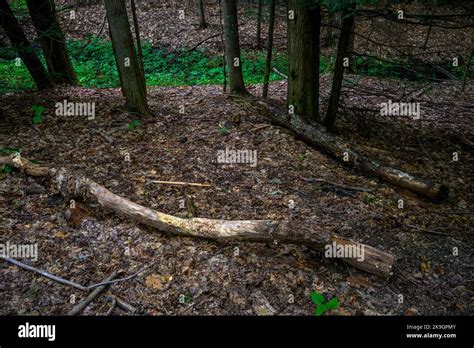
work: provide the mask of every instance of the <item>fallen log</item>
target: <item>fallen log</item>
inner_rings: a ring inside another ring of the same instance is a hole
[[[297,114],[289,114],[285,108],[271,101],[264,101],[260,99],[252,98],[248,98],[250,102],[263,110],[263,114],[268,117],[275,123],[291,130],[302,140],[341,162],[343,164],[351,167],[359,171],[381,179],[391,184],[411,191],[416,194],[437,202],[447,199],[449,190],[447,185],[436,183],[430,183],[400,170],[384,166],[377,162],[360,154],[360,150],[352,147],[345,141],[341,137],[328,133],[323,127],[316,124],[310,124]]]
[[[199,218],[180,218],[145,207],[113,193],[104,187],[87,178],[81,178],[63,169],[57,169],[38,166],[19,156],[14,158],[8,157],[0,158],[0,163],[7,163],[12,165],[28,174],[35,176],[49,176],[53,183],[53,187],[57,187],[58,191],[87,199],[92,199],[98,202],[102,207],[110,209],[133,220],[155,228],[160,231],[177,235],[219,240],[246,242],[272,242],[304,245],[312,249],[323,252],[333,245],[348,246],[363,251],[363,258],[349,257],[341,258],[344,262],[361,270],[383,277],[390,276],[395,256],[367,245],[345,239],[335,234],[325,231],[314,232],[315,224],[308,221],[299,222],[283,220],[226,220]]]

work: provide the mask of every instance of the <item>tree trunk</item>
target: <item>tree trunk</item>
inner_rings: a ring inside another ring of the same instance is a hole
[[[204,29],[208,27],[208,25],[206,21],[205,16],[204,0],[196,0],[198,1],[197,5],[199,21],[199,29]]]
[[[353,21],[350,33],[348,46],[347,51],[347,56],[349,60],[349,64],[348,71],[351,74],[355,74],[357,73],[357,69],[355,61],[353,51],[354,53],[355,35],[356,19],[354,16],[354,21]]]
[[[225,39],[225,47],[226,57],[229,73],[230,87],[231,93],[239,94],[243,95],[247,94],[243,78],[239,41],[238,23],[237,14],[236,0],[222,0],[223,8],[224,33]]]
[[[9,5],[7,0],[0,0],[0,18],[1,24],[5,31],[8,37],[18,54],[25,64],[35,83],[39,89],[51,88],[55,85],[48,75],[46,70],[38,57],[23,31],[18,21],[15,17]]]
[[[138,60],[143,77],[145,76],[143,58],[143,52],[141,43],[139,25],[136,10],[135,0],[131,0],[131,10],[133,19],[135,35],[136,39],[138,58]]]
[[[260,50],[261,48],[261,30],[262,14],[263,0],[258,0],[257,17],[257,31],[256,35],[257,43],[257,50]]]
[[[40,41],[45,58],[49,73],[54,81],[58,83],[77,84],[77,78],[68,53],[64,35],[57,20],[56,15],[55,5],[53,0],[27,0],[27,4],[32,21]]]
[[[355,10],[355,5],[349,5],[342,11],[342,28],[338,44],[338,48],[331,90],[326,117],[324,121],[324,124],[329,131],[334,131],[337,111],[338,111],[340,97],[344,72],[344,62],[345,58],[349,59],[347,54],[352,30],[355,18],[354,14]]]
[[[178,235],[210,239],[244,242],[272,242],[304,245],[310,248],[324,252],[335,243],[339,246],[353,246],[363,251],[363,259],[352,258],[341,258],[341,260],[354,267],[382,277],[390,277],[395,258],[390,254],[366,245],[342,238],[323,229],[317,229],[317,223],[305,220],[299,222],[282,220],[223,220],[200,218],[181,218],[153,210],[116,195],[100,185],[89,179],[77,176],[64,170],[58,170],[33,164],[29,161],[20,157],[13,159],[9,157],[0,157],[0,164],[10,164],[30,175],[37,176],[49,176],[53,183],[53,187],[57,187],[59,191],[69,195],[95,199],[103,208],[107,208],[138,222],[157,229],[162,232]]]
[[[272,60],[273,40],[274,30],[275,18],[275,14],[276,0],[271,0],[270,9],[269,23],[268,40],[267,52],[265,70],[264,81],[263,86],[263,90],[262,94],[263,98],[267,98],[268,92],[269,83],[269,79],[271,68]]]
[[[391,184],[411,191],[414,193],[427,198],[435,202],[439,202],[448,198],[449,187],[443,184],[427,182],[408,173],[392,168],[383,166],[374,160],[363,156],[360,151],[353,147],[349,147],[349,144],[341,138],[326,132],[323,128],[318,125],[311,125],[301,116],[296,114],[289,117],[286,110],[273,102],[260,100],[251,101],[253,104],[264,108],[263,113],[277,124],[293,131],[299,138],[323,152],[334,158],[344,165],[354,168],[360,172],[365,173],[378,178]]]
[[[126,107],[129,111],[144,115],[151,115],[148,108],[145,81],[142,71],[139,65],[131,32],[124,0],[104,0],[115,57],[118,70],[120,77],[122,92],[126,100]]]
[[[288,36],[288,61],[289,65],[288,74],[288,105],[290,113],[293,111],[301,115],[312,123],[319,122],[319,86],[320,38],[321,16],[319,5],[313,5],[303,1],[297,0],[289,0]]]

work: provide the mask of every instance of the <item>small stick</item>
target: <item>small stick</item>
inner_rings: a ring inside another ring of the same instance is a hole
[[[311,178],[309,179],[302,179],[305,180],[307,182],[313,183],[314,182],[319,182],[324,183],[338,187],[343,189],[356,191],[365,192],[371,192],[374,190],[367,188],[359,187],[349,186],[332,182],[328,181],[324,179]]]
[[[120,298],[116,296],[110,296],[106,298],[108,301],[112,300],[112,297],[115,298],[116,302],[116,305],[122,309],[129,312],[134,313],[137,311],[137,308],[136,308],[130,304]]]
[[[73,316],[78,314],[90,303],[109,285],[107,284],[98,287],[91,293],[81,302],[75,306],[73,308],[68,314],[69,316]],[[114,271],[107,277],[105,283],[111,280],[116,277],[118,273]]]
[[[117,301],[115,296],[110,296],[112,297],[108,297],[107,300],[110,298],[111,298],[112,302],[111,306],[106,313],[105,316],[109,316],[112,312],[115,307],[116,307]]]
[[[436,235],[449,236],[445,233],[439,232],[436,231],[423,228],[413,225],[408,224],[405,226],[423,231],[427,233],[436,234]]]
[[[288,78],[288,76],[284,74],[279,71],[274,67],[272,67],[272,71],[273,71],[277,74],[286,79]]]
[[[254,132],[259,130],[272,126],[269,124],[264,124],[266,125],[261,125],[254,128],[250,130],[250,132]]]
[[[149,182],[153,183],[162,184],[177,185],[186,186],[205,187],[211,187],[211,185],[206,183],[194,183],[182,182],[166,181],[162,181],[154,180]]]
[[[114,277],[110,279],[106,279],[105,281],[95,284],[91,285],[85,288],[88,290],[106,285],[112,284],[124,281],[131,279],[135,277],[144,271],[148,268],[152,266],[154,263],[151,264],[144,267],[140,270],[135,273],[123,278],[112,280]]]
[[[16,260],[9,257],[0,256],[0,258],[15,265],[19,267],[27,270],[32,271],[50,279],[66,285],[68,285],[81,290],[83,291],[87,291],[87,287],[85,287],[81,285],[71,281],[55,276],[45,271],[28,265]]]

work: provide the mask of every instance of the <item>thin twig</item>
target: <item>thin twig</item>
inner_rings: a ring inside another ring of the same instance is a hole
[[[427,233],[438,235],[439,235],[450,237],[445,233],[444,233],[428,229],[427,229],[413,225],[407,224],[408,227],[423,231]]]
[[[187,50],[189,51],[193,51],[194,50],[202,44],[207,41],[220,35],[222,34],[220,32],[216,34],[206,38],[206,39],[203,40],[199,42],[191,48]]]
[[[118,307],[126,311],[131,313],[135,313],[137,310],[137,308],[136,308],[130,304],[118,297],[117,296],[108,296],[107,299],[107,301],[111,301],[112,299],[112,297],[115,298],[117,307]]]
[[[274,67],[272,67],[272,71],[273,71],[278,75],[286,79],[288,78],[288,76],[284,74],[279,71]]]
[[[60,283],[74,287],[83,291],[87,291],[89,289],[88,288],[74,282],[55,276],[43,270],[30,266],[19,261],[11,258],[10,257],[0,256],[0,258],[15,265],[19,267],[39,274],[45,277]]]
[[[107,299],[111,298],[112,302],[111,306],[107,311],[105,314],[105,316],[109,316],[112,312],[116,306],[117,302],[117,301],[115,296],[111,296]]]
[[[81,302],[75,306],[73,308],[68,314],[69,316],[73,316],[78,314],[90,303],[108,286],[108,281],[110,281],[115,278],[118,274],[115,270],[106,279],[105,284],[98,287],[91,293]]]
[[[149,182],[151,183],[162,184],[175,185],[186,186],[205,187],[211,187],[211,185],[206,183],[195,183],[181,182],[165,181],[153,180]]]
[[[131,279],[135,277],[153,265],[155,264],[153,263],[144,267],[140,270],[133,274],[126,277],[114,280],[109,280],[105,281],[95,284],[91,285],[86,288],[88,290],[105,285],[113,284]]]
[[[373,190],[368,188],[351,186],[336,183],[328,181],[324,179],[315,178],[305,179],[303,178],[304,181],[311,183],[318,182],[327,184],[338,187],[345,190],[349,190],[363,192],[372,192]]]

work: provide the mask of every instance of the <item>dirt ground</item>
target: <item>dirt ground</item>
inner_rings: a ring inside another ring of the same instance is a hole
[[[187,211],[180,209],[179,199],[191,194],[200,217],[228,219],[277,219],[289,217],[288,200],[295,200],[298,218],[314,220],[315,230],[329,230],[396,255],[394,274],[388,281],[366,274],[301,246],[245,243],[225,243],[164,235],[92,205],[88,219],[78,229],[65,219],[65,212],[69,203],[45,182],[16,173],[5,175],[0,183],[1,238],[14,243],[38,243],[39,259],[33,265],[56,275],[87,285],[99,282],[114,270],[123,270],[126,276],[148,265],[152,265],[134,279],[113,285],[108,291],[136,306],[141,314],[313,315],[314,307],[309,297],[310,291],[317,291],[329,298],[336,296],[341,300],[341,308],[331,314],[350,315],[365,314],[448,315],[473,313],[472,271],[472,147],[450,136],[452,129],[463,129],[467,139],[472,139],[472,114],[446,112],[440,106],[437,112],[429,112],[432,121],[419,123],[413,120],[396,120],[373,116],[362,121],[356,113],[347,112],[340,128],[343,135],[381,161],[423,177],[446,181],[453,190],[449,201],[442,204],[429,203],[408,193],[349,170],[300,141],[284,129],[271,125],[252,106],[241,100],[223,95],[221,86],[153,88],[149,91],[150,104],[156,117],[145,120],[136,129],[126,129],[134,117],[123,111],[120,90],[90,90],[74,87],[48,93],[26,92],[0,96],[0,106],[2,111],[1,146],[20,148],[25,158],[67,169],[96,180],[115,193],[156,210],[184,217]],[[71,295],[82,298],[81,292],[5,263],[0,266],[1,314],[64,314],[72,308]],[[96,101],[96,118],[54,116],[54,104],[65,99]],[[257,167],[242,164],[221,164],[216,162],[217,151],[227,148],[258,150]],[[330,185],[308,183],[310,178],[321,178],[333,182],[373,189],[371,193],[338,190]],[[185,188],[154,184],[149,180],[164,180],[211,183],[211,188]],[[84,315],[104,315],[110,305],[103,295],[85,309]],[[46,108],[42,125],[31,126],[31,105],[42,105]],[[285,82],[277,82],[271,85],[271,96],[281,99],[285,92]],[[467,101],[454,90],[451,96],[444,91],[443,100],[461,105]],[[377,123],[366,137],[356,135],[361,122]],[[346,105],[347,111],[366,101],[353,97]],[[461,159],[457,162],[450,160],[453,151],[459,151]],[[397,203],[400,198],[404,200],[404,208],[399,210]],[[218,131],[223,125],[229,129],[228,135]],[[259,86],[251,86],[250,91],[258,94]],[[99,131],[114,140],[113,146]],[[130,163],[123,160],[126,153],[130,154]],[[119,308],[112,314],[125,314]],[[240,124],[231,121],[240,116]]]

